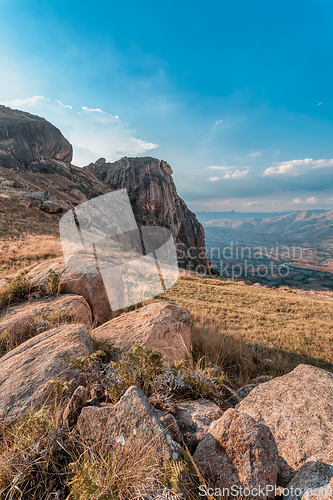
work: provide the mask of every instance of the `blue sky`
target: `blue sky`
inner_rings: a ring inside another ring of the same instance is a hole
[[[137,2],[73,1],[2,0],[0,4],[0,102],[41,115],[59,127],[74,146],[76,164],[83,165],[103,156],[112,161],[124,156],[148,155],[164,159],[171,164],[179,193],[194,211],[267,211],[320,208],[333,209],[333,5],[331,1],[213,1],[208,3],[183,1]]]

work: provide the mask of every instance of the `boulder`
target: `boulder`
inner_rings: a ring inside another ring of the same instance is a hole
[[[316,455],[312,457],[306,462],[302,466],[293,478],[284,489],[283,494],[283,500],[307,500],[313,498],[320,500],[328,500],[333,498],[333,447],[324,455]]]
[[[176,460],[180,458],[178,444],[174,441],[169,433],[162,424],[156,412],[144,394],[138,387],[132,386],[126,392],[115,406],[91,406],[83,408],[77,422],[76,433],[81,440],[91,448],[119,458],[121,451],[126,455],[134,453],[139,456],[152,454],[158,460]]]
[[[186,309],[171,302],[160,302],[150,304],[135,311],[130,312],[113,319],[92,331],[92,337],[97,341],[103,343],[112,343],[114,347],[120,350],[125,349],[134,344],[138,344],[148,348],[157,350],[163,354],[166,359],[173,359],[180,360],[189,358],[192,350],[191,333],[191,328],[192,320],[190,312]]]
[[[266,425],[258,423],[248,415],[239,413],[234,409],[228,409],[221,418],[211,424],[208,434],[199,444],[193,456],[195,462],[204,478],[220,489],[229,488],[230,493],[233,487],[238,489],[247,487],[253,494],[249,494],[248,490],[240,497],[268,499],[274,498],[278,469],[277,464],[278,452],[274,437]],[[261,491],[254,491],[260,487]]]
[[[73,367],[69,366],[68,359],[74,359],[80,356],[89,355],[94,352],[94,347],[85,325],[65,325],[42,333],[25,342],[11,351],[0,359],[0,421],[10,421],[14,420],[29,410],[31,406],[38,407],[46,400],[53,388],[52,381],[67,382],[72,382],[74,387],[82,382],[82,373]]]
[[[48,318],[61,316],[66,320],[71,322],[82,323],[88,326],[92,323],[92,315],[90,307],[83,297],[76,295],[62,295],[57,297],[53,297],[11,306],[5,310],[3,315],[0,318],[0,340],[3,342],[9,342],[15,344],[22,343],[33,330],[38,331],[46,330],[49,322]]]
[[[208,432],[208,430],[213,421],[218,420],[223,414],[222,410],[214,403],[206,399],[198,399],[200,400],[178,403],[177,406],[178,408],[175,417],[186,444],[192,450],[204,439]]]
[[[247,397],[241,401],[237,408],[242,413],[246,413],[259,422],[265,423],[271,430],[275,438],[280,453],[279,466],[279,486],[286,486],[298,469],[315,453],[325,453],[333,439],[333,374],[329,372],[313,366],[300,364],[288,374],[259,385],[251,391]]]
[[[49,278],[49,271],[52,270],[60,277],[60,293],[80,295],[84,297],[91,308],[93,316],[93,320],[98,324],[108,321],[112,316],[109,300],[106,293],[102,277],[96,267],[94,258],[89,255],[82,255],[77,257],[78,261],[77,270],[75,270],[75,266],[71,265],[70,269],[66,267],[65,262],[61,259],[54,259],[40,263],[32,267],[27,274],[27,278],[31,280],[31,285],[37,288],[41,288],[47,285]]]

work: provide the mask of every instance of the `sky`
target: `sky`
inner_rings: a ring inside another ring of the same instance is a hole
[[[178,192],[193,211],[277,211],[321,208],[333,210],[333,4],[331,0],[303,1],[224,0],[207,2],[163,0],[158,2],[61,0],[0,0],[0,103],[44,117],[58,127],[74,146],[74,164],[82,166],[103,157],[112,162],[123,156],[152,156],[165,160],[171,165]]]

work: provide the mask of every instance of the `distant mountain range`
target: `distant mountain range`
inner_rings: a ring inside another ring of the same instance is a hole
[[[223,239],[228,238],[244,240],[244,239],[251,240],[264,236],[268,239],[277,239],[290,242],[297,241],[320,243],[321,242],[333,242],[333,211],[324,211],[308,210],[306,211],[297,211],[277,216],[274,214],[264,218],[256,217],[249,217],[240,219],[222,218],[218,218],[204,222],[205,231],[207,240],[213,239],[216,240],[223,234]],[[202,216],[198,218],[202,221]]]

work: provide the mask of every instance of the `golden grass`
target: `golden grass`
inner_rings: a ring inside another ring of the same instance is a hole
[[[61,245],[59,235],[58,220],[57,216],[50,216],[37,209],[26,208],[17,201],[9,200],[0,197],[0,279],[10,273],[41,260],[45,259],[58,257],[61,253]]]
[[[180,280],[169,290],[162,295],[160,299],[174,301],[190,310],[194,319],[192,334],[194,348],[202,355],[206,356],[208,361],[219,364],[231,378],[237,379],[237,386],[251,378],[263,374],[281,375],[291,370],[299,363],[310,363],[333,371],[333,301],[323,300],[309,296],[271,289],[242,285],[231,282],[213,279],[184,278]]]

